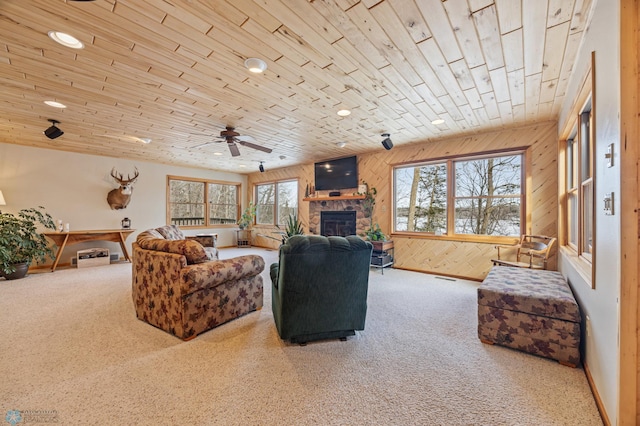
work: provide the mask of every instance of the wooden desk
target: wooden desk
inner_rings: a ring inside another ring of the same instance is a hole
[[[89,230],[81,231],[59,232],[48,232],[43,234],[52,240],[58,247],[56,257],[51,271],[55,271],[61,256],[66,245],[70,245],[83,242],[100,240],[104,241],[119,242],[122,249],[124,256],[127,261],[131,261],[126,246],[125,241],[129,234],[133,233],[136,229],[114,229],[110,230]]]

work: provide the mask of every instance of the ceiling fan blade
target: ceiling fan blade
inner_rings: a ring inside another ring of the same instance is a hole
[[[272,153],[272,149],[268,148],[258,145],[248,142],[239,140],[238,143],[244,146],[258,150],[268,153]]]
[[[229,142],[228,145],[230,152],[233,157],[240,156],[240,152],[236,144],[232,142]]]
[[[209,141],[191,147],[188,149],[195,149],[203,147],[213,143],[216,143],[216,141]]]

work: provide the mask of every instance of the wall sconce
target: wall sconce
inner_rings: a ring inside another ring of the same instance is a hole
[[[130,229],[131,225],[131,220],[127,217],[125,217],[121,222],[122,229]]]
[[[262,174],[265,170],[263,165],[263,161],[261,161],[259,166],[259,170]]]

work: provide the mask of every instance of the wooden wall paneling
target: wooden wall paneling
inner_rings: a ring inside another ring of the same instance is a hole
[[[640,152],[637,141],[640,137],[640,120],[638,114],[640,110],[640,98],[638,94],[640,87],[640,56],[638,52],[640,45],[640,6],[638,0],[622,0],[620,7],[620,25],[621,29],[620,48],[620,58],[621,110],[620,119],[621,123],[620,142],[620,197],[621,223],[620,272],[619,337],[619,360],[617,417],[617,424],[623,426],[640,425],[640,340],[638,334],[640,327],[640,293],[638,289],[640,270],[640,172],[638,168],[640,161]]]

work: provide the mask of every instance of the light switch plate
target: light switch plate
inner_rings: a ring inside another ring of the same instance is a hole
[[[614,194],[613,192],[605,194],[603,201],[604,201],[604,211],[605,215],[614,215]]]
[[[607,150],[605,154],[606,164],[608,168],[613,167],[614,146],[614,144],[613,143],[612,143],[608,145]]]

